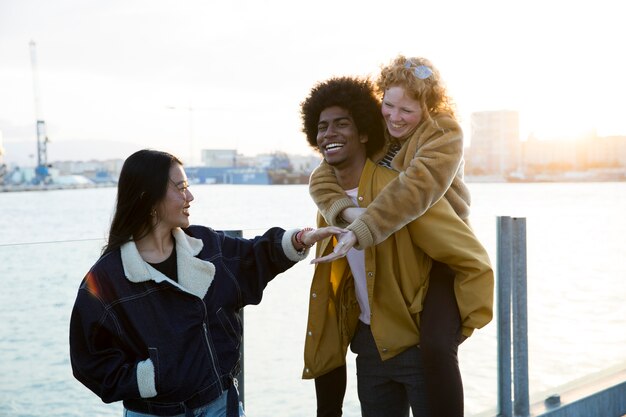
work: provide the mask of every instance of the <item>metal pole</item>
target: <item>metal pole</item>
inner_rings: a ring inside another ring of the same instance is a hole
[[[240,372],[236,376],[238,383],[239,400],[243,404],[245,409],[245,403],[244,374],[245,376],[244,369],[244,309],[240,308],[239,314],[241,322],[242,330],[242,337],[240,347]],[[225,230],[224,234],[230,237],[241,238],[243,235],[241,230]]]
[[[497,216],[497,308],[498,360],[498,417],[512,417],[511,368],[511,295],[512,253],[511,218],[506,216]]]
[[[513,363],[514,369],[513,373],[514,401],[514,413],[516,417],[526,417],[530,416],[529,393],[528,355],[527,282],[526,218],[512,218],[513,230],[513,299]]]

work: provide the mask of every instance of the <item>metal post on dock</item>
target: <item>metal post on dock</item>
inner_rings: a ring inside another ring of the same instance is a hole
[[[497,307],[498,329],[498,416],[505,417],[528,417],[530,413],[528,367],[527,313],[527,278],[526,255],[526,218],[513,218],[506,216],[498,216],[497,221]]]
[[[242,307],[239,312],[240,319],[241,321],[242,335],[240,347],[240,372],[236,377],[238,384],[239,399],[245,409],[245,403],[244,374],[245,376],[244,367],[244,310]],[[230,237],[241,238],[243,235],[242,230],[227,230],[223,233]]]

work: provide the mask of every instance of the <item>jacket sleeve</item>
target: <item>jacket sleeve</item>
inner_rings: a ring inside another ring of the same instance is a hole
[[[220,244],[226,266],[238,283],[243,299],[238,307],[242,307],[248,304],[257,304],[261,301],[263,291],[267,285],[274,277],[290,268],[297,262],[303,260],[308,256],[309,249],[301,253],[296,251],[291,242],[292,237],[299,229],[285,231],[280,228],[275,227],[268,230],[262,235],[249,239],[230,237],[220,233]]]
[[[462,331],[465,336],[470,336],[474,329],[481,328],[491,321],[493,314],[494,273],[487,252],[468,225],[458,217],[447,200],[442,199],[436,203],[422,216],[408,225],[413,243],[420,247],[428,255],[435,260],[446,264],[455,271],[454,290],[461,317]]]
[[[340,214],[346,208],[355,206],[352,200],[348,197],[343,189],[338,184],[333,168],[323,160],[320,165],[315,169],[311,175],[309,183],[309,192],[314,202],[317,206],[320,212],[328,224],[341,227],[344,227],[348,224],[342,220]]]
[[[146,398],[156,396],[154,367],[151,360],[147,357],[140,360],[130,357],[126,353],[120,339],[116,322],[107,312],[97,295],[88,289],[89,283],[94,281],[88,277],[79,291],[71,316],[69,341],[70,345],[70,356],[73,373],[78,380],[102,399],[106,403],[132,398]]]
[[[461,127],[452,118],[445,116],[432,121],[421,131],[416,132],[417,137],[411,138],[397,157],[404,158],[403,172],[383,189],[360,217],[347,227],[356,234],[358,242],[357,248],[361,249],[380,243],[402,227],[420,216],[447,192],[461,165],[463,150],[463,139]]]

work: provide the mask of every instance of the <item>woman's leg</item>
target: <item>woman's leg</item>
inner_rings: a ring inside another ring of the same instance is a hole
[[[346,373],[347,373],[346,366],[344,365],[319,377],[315,378],[315,384],[317,403],[317,417],[340,417],[342,414],[342,407],[345,394],[347,380]]]
[[[420,345],[423,357],[424,372],[429,403],[433,416],[442,417],[463,417],[463,386],[458,361],[458,346],[461,335],[461,327],[460,314],[454,292],[454,273],[447,265],[434,261],[430,277],[429,287],[421,316]]]

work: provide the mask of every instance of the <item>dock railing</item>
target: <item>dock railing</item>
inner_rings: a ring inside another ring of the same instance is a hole
[[[240,348],[240,369],[239,374],[235,376],[237,383],[237,387],[239,395],[239,399],[242,405],[245,406],[245,383],[244,379],[245,375],[244,368],[244,340],[245,332],[242,331],[242,334]],[[231,237],[241,238],[243,235],[243,230],[225,230],[224,234]],[[239,312],[241,323],[241,328],[244,329],[244,308],[241,308]]]
[[[528,345],[526,219],[503,216],[498,216],[497,221],[497,290],[498,380],[498,392],[497,417],[528,417],[532,415],[540,417],[622,417],[626,415],[626,366],[590,377],[569,386],[561,387],[563,391],[549,396],[531,406],[529,396]]]

